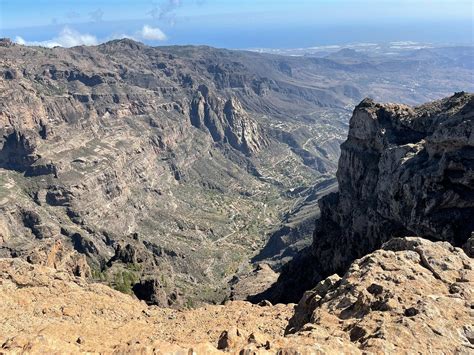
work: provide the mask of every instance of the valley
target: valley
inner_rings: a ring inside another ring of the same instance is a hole
[[[473,69],[465,66],[462,60],[473,48],[447,48],[441,62],[438,53],[415,52],[408,58],[367,58],[348,61],[346,57],[296,57],[194,46],[151,47],[129,39],[115,40],[96,46],[51,49],[18,45],[5,39],[0,42],[0,182],[0,257],[19,257],[34,263],[55,265],[140,298],[150,304],[180,308],[222,302],[231,297],[229,281],[246,278],[261,263],[267,263],[277,272],[301,250],[311,244],[315,218],[319,217],[318,199],[337,188],[335,178],[341,143],[346,139],[352,108],[367,95],[383,102],[391,101],[417,104],[462,90],[473,91]]]

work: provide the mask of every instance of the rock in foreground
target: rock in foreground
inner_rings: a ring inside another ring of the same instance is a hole
[[[0,259],[0,311],[4,320],[0,326],[0,343],[4,352],[98,352],[187,353],[191,349],[198,353],[238,352],[244,350],[260,353],[316,353],[405,352],[468,353],[474,351],[472,322],[474,263],[462,250],[444,242],[433,243],[419,238],[391,239],[383,248],[356,261],[342,278],[332,276],[318,284],[314,290],[307,292],[294,311],[292,305],[260,306],[241,301],[189,310],[179,311],[151,306],[100,284],[89,284],[79,277],[40,265],[31,265],[20,259]]]
[[[313,290],[307,291],[295,309],[295,314],[289,323],[287,331],[301,336],[305,333],[320,332],[319,327],[325,328],[333,337],[343,333],[347,340],[358,346],[361,350],[377,353],[467,353],[474,350],[474,344],[472,323],[474,299],[473,300],[474,263],[460,248],[456,248],[446,242],[434,243],[421,238],[395,238],[384,244],[382,248],[354,262],[343,277],[333,275],[319,283]]]

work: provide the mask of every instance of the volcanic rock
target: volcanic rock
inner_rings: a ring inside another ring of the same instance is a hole
[[[346,271],[351,262],[381,247],[383,243],[394,237],[415,235],[432,240],[444,240],[470,251],[471,241],[467,242],[474,230],[474,197],[473,193],[474,169],[474,95],[462,92],[442,100],[415,107],[393,104],[378,104],[369,99],[364,100],[355,108],[350,124],[348,139],[342,144],[337,176],[340,191],[328,195],[319,201],[321,218],[317,220],[312,245],[287,265],[274,289],[269,292],[274,298],[267,294],[261,296],[274,301],[296,301],[303,293],[325,277],[335,273],[341,274]]]
[[[133,297],[114,290],[104,285],[90,283],[67,272],[45,266],[29,264],[20,258],[0,259],[0,309],[4,322],[0,322],[0,341],[2,351],[9,352],[78,352],[163,353],[174,352],[231,353],[286,354],[309,353],[410,353],[414,352],[469,353],[474,350],[472,330],[472,306],[474,285],[473,262],[462,250],[444,242],[433,242],[417,237],[391,239],[382,248],[354,262],[342,278],[331,276],[306,293],[297,306],[280,304],[263,307],[242,301],[228,302],[224,305],[211,305],[180,311],[149,306]]]

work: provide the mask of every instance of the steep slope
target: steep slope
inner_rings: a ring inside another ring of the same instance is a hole
[[[309,242],[311,225],[318,212],[313,206],[318,198],[328,191],[327,183],[333,181],[341,141],[346,134],[348,109],[368,91],[369,84],[380,81],[391,86],[391,90],[375,90],[377,97],[401,98],[406,102],[419,101],[470,85],[469,69],[438,70],[430,64],[426,67],[401,65],[385,74],[376,68],[363,69],[325,59],[285,57],[204,47],[150,47],[131,40],[112,41],[99,46],[49,49],[16,45],[0,39],[0,256],[18,256],[41,262],[36,251],[49,249],[59,241],[67,254],[76,251],[85,256],[94,278],[129,293],[134,292],[148,302],[176,306],[204,301],[221,303],[228,295],[227,283],[236,273],[243,274],[251,268],[249,259],[269,260],[276,270]],[[412,94],[413,79],[422,89]]]
[[[277,284],[267,294],[259,296],[281,301],[296,301],[306,289],[313,287],[319,280],[334,273],[343,273],[353,261],[380,247],[384,242],[394,237],[417,235],[427,239],[448,241],[456,246],[463,246],[468,254],[472,254],[472,240],[468,241],[474,230],[474,94],[458,93],[451,97],[413,108],[408,106],[391,104],[380,105],[366,98],[355,109],[352,117],[347,141],[342,144],[337,177],[340,191],[324,196],[319,202],[321,217],[317,220],[312,246],[305,250],[285,268]]]
[[[226,282],[265,241],[265,233],[280,222],[281,214],[293,204],[295,197],[286,192],[301,184],[309,186],[326,179],[334,172],[336,151],[295,149],[273,137],[258,116],[269,110],[283,117],[278,108],[282,105],[252,87],[261,77],[250,68],[233,61],[232,52],[207,48],[152,48],[127,39],[93,47],[45,49],[8,44],[1,46],[0,153],[0,255],[29,257],[31,251],[44,244],[44,249],[56,241],[87,256],[94,277],[127,292],[135,291],[148,302],[179,306],[201,300],[220,302],[226,297]],[[337,145],[344,128],[339,121],[321,138],[329,141],[326,146]],[[315,106],[312,98],[302,98],[308,109]]]
[[[179,311],[148,306],[144,303],[99,284],[88,284],[82,279],[42,266],[29,264],[20,259],[0,259],[0,311],[4,320],[0,324],[1,352],[49,353],[54,352],[76,353],[80,352],[161,354],[173,352],[180,353],[220,353],[224,350],[231,353],[287,354],[300,353],[398,353],[402,352],[468,353],[474,350],[474,333],[471,316],[474,278],[472,261],[461,250],[443,242],[434,243],[420,238],[392,239],[381,249],[354,262],[342,278],[334,275],[318,284],[314,290],[308,291],[293,312],[293,305],[253,305],[247,302],[230,302],[220,306],[207,306],[192,310]]]

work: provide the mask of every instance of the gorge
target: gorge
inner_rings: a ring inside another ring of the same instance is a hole
[[[473,308],[474,202],[474,94],[458,91],[458,87],[473,89],[472,70],[448,55],[441,61],[437,52],[412,57],[346,59],[347,51],[326,58],[285,56],[193,46],[151,47],[129,39],[116,40],[96,46],[51,49],[18,45],[4,38],[0,44],[0,300],[4,321],[0,326],[0,346],[4,352],[203,353],[277,353],[281,354],[349,352],[471,352],[474,348]],[[470,53],[473,49],[457,48],[454,53]],[[415,93],[409,87],[415,79],[419,88]],[[405,104],[378,103],[397,100]],[[381,85],[390,81],[391,91]]]

